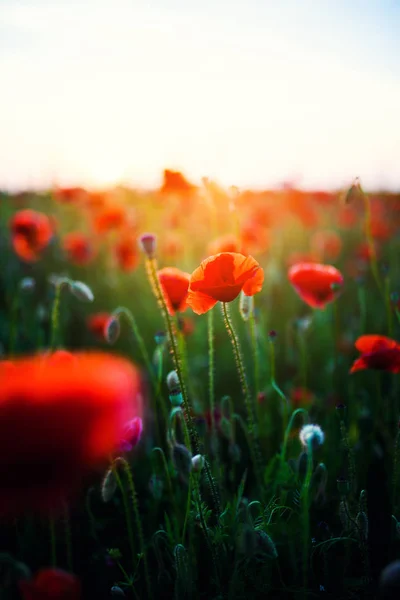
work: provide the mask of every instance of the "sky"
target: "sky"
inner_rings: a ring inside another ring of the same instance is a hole
[[[0,187],[12,190],[56,184],[98,187],[119,183],[147,186],[159,185],[163,168],[182,170],[196,184],[204,175],[224,185],[244,187],[275,187],[288,180],[307,188],[329,188],[347,185],[358,175],[365,188],[400,189],[400,1],[391,0],[113,0],[0,0]]]

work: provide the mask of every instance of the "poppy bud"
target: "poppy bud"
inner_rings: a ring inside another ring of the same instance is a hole
[[[117,480],[114,471],[111,467],[106,473],[103,479],[101,487],[101,495],[103,502],[108,503],[112,498],[117,488]]]
[[[178,474],[185,480],[187,479],[192,468],[192,455],[190,451],[182,444],[174,444],[172,448],[172,461]]]
[[[55,287],[66,287],[70,288],[72,283],[67,277],[60,276],[60,275],[53,274],[48,277],[48,279],[49,283],[53,285]]]
[[[152,259],[155,255],[157,239],[155,235],[150,233],[146,233],[141,236],[139,240],[139,244],[140,248],[144,254],[146,254],[148,258]]]
[[[299,438],[302,444],[306,448],[310,447],[314,450],[323,444],[325,436],[320,426],[315,424],[307,424],[302,427],[299,434]]]
[[[257,538],[257,550],[268,556],[272,558],[278,558],[278,553],[276,547],[272,539],[265,531],[261,530],[256,530]]]
[[[220,424],[220,428],[223,435],[227,440],[232,440],[233,438],[233,431],[232,422],[228,419],[224,417],[222,417]]]
[[[173,370],[168,373],[166,380],[168,388],[171,392],[176,390],[181,388],[179,379],[178,374],[175,370]]]
[[[32,292],[35,288],[36,283],[34,279],[30,277],[26,277],[21,280],[19,285],[21,290],[21,291],[28,292]]]
[[[83,302],[91,302],[95,299],[92,290],[85,283],[78,281],[74,281],[71,285],[70,290],[73,295],[79,300]]]
[[[248,321],[253,310],[254,304],[254,297],[252,296],[248,296],[244,294],[243,290],[242,289],[240,296],[239,307],[239,311],[243,321],[247,322]]]
[[[104,333],[106,341],[112,346],[118,339],[120,334],[121,327],[120,329],[120,322],[117,316],[112,315],[108,321],[105,326]]]
[[[194,471],[197,472],[201,472],[204,466],[205,462],[204,456],[203,456],[199,454],[191,458],[193,472]]]
[[[384,600],[393,600],[398,598],[400,594],[400,560],[396,560],[385,567],[381,574],[379,583],[380,587],[381,597]]]
[[[367,540],[368,536],[369,527],[369,523],[367,514],[363,511],[361,511],[357,514],[356,518],[357,530],[357,534],[361,542],[365,542]]]
[[[160,331],[155,334],[154,338],[157,345],[161,345],[165,342],[166,338],[167,337],[165,332],[164,331]]]
[[[234,443],[230,443],[228,448],[228,452],[231,459],[234,463],[236,463],[240,462],[241,456],[241,450],[238,444]]]
[[[111,589],[111,596],[114,597],[118,597],[122,598],[123,597],[125,598],[126,596],[123,590],[118,586],[113,586]]]

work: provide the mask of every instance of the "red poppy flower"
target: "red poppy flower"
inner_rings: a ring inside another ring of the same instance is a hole
[[[177,171],[168,170],[164,170],[163,179],[163,183],[160,189],[160,193],[164,194],[173,193],[180,194],[185,193],[192,192],[196,189],[184,176],[181,172]]]
[[[139,262],[139,256],[136,236],[131,232],[126,232],[118,240],[114,248],[115,255],[117,263],[120,269],[125,272],[130,272],[136,268]]]
[[[19,587],[23,600],[79,600],[82,598],[81,591],[81,584],[77,577],[60,569],[52,568],[46,568],[37,572],[35,576],[31,581],[23,580],[19,582]]]
[[[95,253],[90,240],[85,234],[77,232],[71,232],[64,237],[62,244],[62,246],[71,262],[77,265],[87,265],[94,259]]]
[[[110,313],[103,312],[99,312],[89,316],[86,321],[87,326],[90,332],[97,338],[101,341],[104,341],[106,338],[106,334],[107,326],[111,318]]]
[[[139,373],[128,361],[108,354],[96,353],[73,353],[74,360],[55,360],[50,356],[34,356],[14,361],[15,369],[6,371],[0,368],[0,479],[1,483],[0,516],[14,516],[31,510],[45,512],[58,509],[66,499],[78,491],[83,477],[90,470],[104,464],[118,447],[127,421],[142,414]]]
[[[180,269],[173,267],[167,267],[158,271],[157,273],[169,313],[172,315],[176,312],[184,312],[188,306],[186,302],[190,278],[190,274],[182,271]]]
[[[39,260],[41,253],[48,245],[53,235],[53,228],[50,220],[45,214],[28,209],[24,209],[16,213],[11,220],[10,225],[13,248],[17,255],[23,260],[27,262],[35,262]]]
[[[243,291],[245,295],[252,296],[261,291],[264,278],[264,273],[258,262],[251,256],[247,256],[237,253],[222,253],[209,257],[201,263],[199,267],[191,274],[187,302],[195,313],[202,314],[208,311],[218,302],[231,302]]]
[[[141,417],[135,417],[126,424],[124,430],[122,437],[120,441],[119,450],[122,452],[130,452],[134,448],[135,448],[140,441],[142,435],[143,429],[143,423]]]
[[[289,280],[302,300],[312,307],[322,309],[336,298],[339,290],[337,288],[342,286],[343,282],[343,275],[333,266],[315,263],[300,263],[291,267],[288,274]]]
[[[106,206],[101,210],[97,213],[94,219],[94,228],[97,233],[100,234],[106,233],[112,230],[119,229],[126,224],[127,216],[125,210],[120,206]]]
[[[362,336],[355,341],[355,347],[361,352],[361,356],[354,362],[351,368],[350,373],[366,369],[383,370],[395,373],[400,373],[400,344],[394,340],[384,336],[371,334]]]

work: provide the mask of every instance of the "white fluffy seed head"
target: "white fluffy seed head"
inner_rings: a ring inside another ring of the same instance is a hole
[[[299,437],[302,444],[306,449],[310,446],[313,450],[317,448],[323,444],[325,437],[324,433],[319,425],[313,424],[307,424],[302,427],[300,431]]]

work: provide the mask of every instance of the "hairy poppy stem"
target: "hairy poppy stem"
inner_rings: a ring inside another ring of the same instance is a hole
[[[306,476],[302,488],[301,498],[302,502],[303,533],[303,594],[306,599],[308,595],[307,589],[308,587],[309,551],[309,531],[310,527],[309,504],[309,493],[310,485],[313,469],[313,456],[312,441],[308,441],[307,446],[307,465]]]
[[[191,439],[191,449],[193,455],[200,454],[200,446],[199,437],[194,425],[191,413],[191,408],[184,380],[181,359],[179,354],[173,322],[170,317],[166,303],[157,274],[157,262],[155,258],[151,258],[147,256],[145,261],[147,274],[152,289],[160,308],[165,324],[168,335],[169,342],[174,365],[179,380],[183,401],[184,411],[184,415]],[[207,458],[205,456],[205,462],[204,469],[211,492],[216,513],[219,517],[220,511],[220,502]]]
[[[118,466],[120,462],[125,459],[119,458],[112,463],[112,467],[116,481],[121,493],[125,516],[127,530],[128,536],[128,541],[131,553],[133,573],[136,567],[135,558],[135,550],[133,536],[132,516],[129,507],[127,495],[126,491],[118,472]]]
[[[390,294],[390,286],[389,277],[385,277],[384,283],[385,295],[385,303],[387,320],[388,332],[389,337],[393,337],[393,317],[391,301]]]
[[[122,464],[128,483],[129,490],[130,492],[136,528],[139,541],[141,556],[142,554],[144,568],[145,578],[147,594],[147,598],[152,599],[152,592],[147,559],[147,554],[144,542],[143,530],[138,506],[137,495],[132,475],[131,469],[127,461],[123,458],[120,457],[116,460]]]
[[[257,336],[256,322],[254,310],[254,304],[249,316],[250,330],[252,349],[253,358],[254,372],[255,400],[257,400],[257,395],[260,391],[260,375],[259,352]]]
[[[249,435],[250,449],[254,466],[255,474],[258,483],[261,489],[263,485],[262,468],[262,460],[261,451],[259,445],[258,432],[256,426],[254,414],[254,408],[248,384],[242,355],[238,338],[231,321],[229,314],[228,304],[222,301],[222,312],[225,326],[232,343],[234,357],[241,385],[247,411],[247,416]]]
[[[281,462],[283,463],[285,459],[286,455],[287,447],[292,427],[296,418],[300,414],[304,414],[304,422],[307,423],[309,419],[308,412],[302,408],[298,408],[293,412],[291,416],[288,424],[285,431],[282,449],[281,454]]]
[[[50,349],[55,350],[57,346],[59,335],[59,322],[60,310],[61,294],[63,283],[62,282],[55,284],[55,295],[51,315],[51,332]]]

